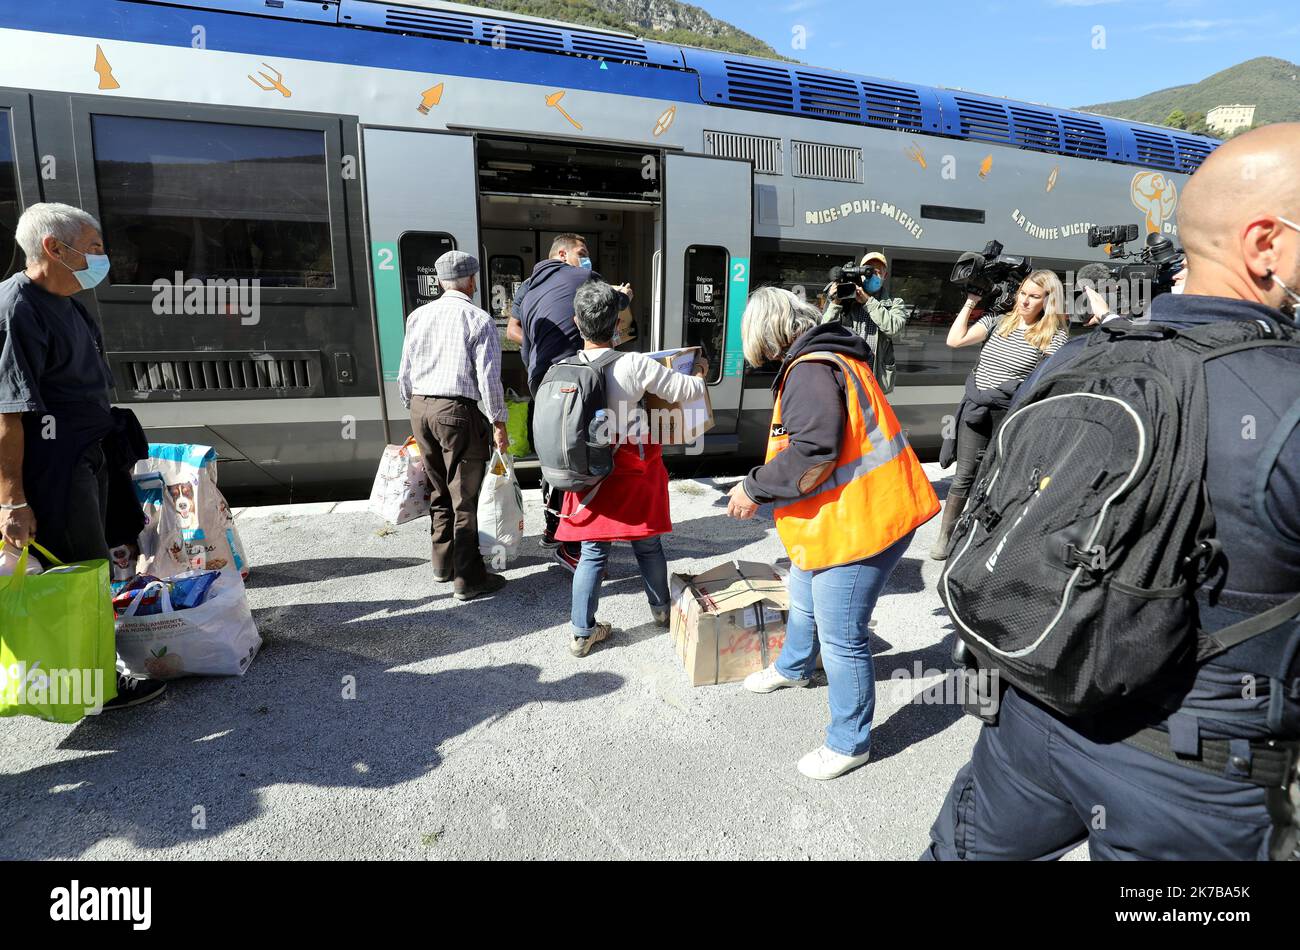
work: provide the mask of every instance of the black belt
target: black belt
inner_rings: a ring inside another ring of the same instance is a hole
[[[1249,758],[1240,754],[1240,746],[1233,751],[1231,740],[1202,739],[1199,744],[1199,755],[1195,757],[1179,755],[1172,750],[1168,733],[1154,728],[1147,728],[1124,740],[1128,744],[1161,758],[1224,777],[1237,778],[1262,787],[1281,788],[1288,786],[1295,776],[1298,755],[1300,755],[1300,741],[1258,740],[1249,742]]]
[[[455,401],[465,403],[472,405],[477,405],[478,400],[470,397],[455,395],[430,395],[416,394],[416,398],[427,399],[439,399]]]

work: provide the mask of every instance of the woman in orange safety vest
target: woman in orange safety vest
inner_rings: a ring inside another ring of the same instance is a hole
[[[940,503],[870,369],[871,353],[866,341],[837,325],[820,325],[820,313],[785,289],[763,287],[751,296],[742,320],[743,356],[754,367],[779,358],[783,362],[773,385],[775,403],[766,460],[731,490],[728,514],[741,519],[753,517],[760,504],[773,503],[777,531],[792,560],[789,582],[791,606],[785,642],[775,664],[746,678],[744,687],[759,694],[809,683],[820,647],[827,678],[831,720],[823,746],[800,759],[799,771],[812,779],[832,779],[868,761],[875,696],[868,623],[878,597],[909,544],[916,528],[939,512]]]

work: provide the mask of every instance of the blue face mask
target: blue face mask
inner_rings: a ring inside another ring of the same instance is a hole
[[[592,260],[588,257],[581,257],[579,261],[579,266],[584,269],[590,271],[592,268]]]
[[[872,294],[879,292],[883,286],[883,280],[878,274],[874,274],[864,282],[864,288],[867,293]]]
[[[82,252],[61,241],[59,242],[66,247],[82,254],[86,262],[86,268],[82,270],[73,270],[72,272],[83,289],[92,289],[102,282],[109,272],[110,268],[109,256]]]

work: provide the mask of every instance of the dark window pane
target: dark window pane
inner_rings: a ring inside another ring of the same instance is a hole
[[[684,333],[685,347],[700,346],[709,366],[709,384],[721,381],[726,324],[729,255],[725,247],[691,246],[686,250],[685,269]]]
[[[105,242],[112,262],[111,278],[114,284],[147,285],[160,278],[171,281],[179,271],[185,279],[259,279],[264,287],[331,288],[335,286],[331,244],[325,138],[322,131],[117,116],[92,115],[96,177]]]
[[[513,299],[525,279],[523,258],[515,255],[492,255],[488,261],[489,291],[488,295],[489,309],[498,328],[503,351],[518,350],[520,346],[505,336],[505,331],[512,313]]]
[[[406,232],[400,239],[398,247],[403,289],[403,299],[406,318],[417,308],[438,299],[443,292],[436,279],[435,266],[437,259],[448,251],[456,249],[454,239],[447,233]]]
[[[755,288],[775,286],[788,290],[815,307],[822,314],[828,304],[826,291],[829,280],[828,275],[831,268],[844,265],[852,255],[837,253],[830,254],[782,252],[764,252],[756,256],[753,276]],[[746,367],[747,375],[775,373],[779,369],[780,361],[772,361],[756,369]]]
[[[11,117],[9,110],[0,110],[0,279],[6,278],[25,267],[25,257],[14,239],[17,222],[22,210],[19,195],[17,173],[12,136]]]
[[[948,331],[965,301],[963,289],[949,282],[953,264],[949,262],[896,260],[892,262],[888,291],[889,296],[901,297],[910,314],[908,324],[895,344],[895,355],[899,372],[898,385],[962,384],[979,356],[980,346],[972,346],[959,349],[949,348],[946,343]]]

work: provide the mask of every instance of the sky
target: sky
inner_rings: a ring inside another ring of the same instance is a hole
[[[1295,0],[932,0],[874,4],[853,0],[692,0],[696,5],[769,43],[782,54],[812,65],[923,85],[939,85],[1063,107],[1074,107],[1131,98],[1168,87],[1196,82],[1220,70],[1261,55],[1300,61],[1300,17]]]

